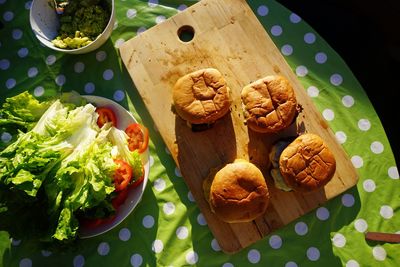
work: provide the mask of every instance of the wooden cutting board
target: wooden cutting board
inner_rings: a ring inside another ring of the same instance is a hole
[[[345,153],[319,112],[250,8],[244,0],[203,0],[160,24],[153,27],[123,44],[120,48],[121,57],[160,133],[171,153],[219,245],[225,253],[234,253],[259,240],[273,231],[282,227],[348,189],[356,184],[358,178],[355,170]],[[221,221],[211,212],[203,194],[202,183],[211,168],[233,161],[236,158],[244,158],[256,164],[264,172],[270,191],[271,201],[265,215],[249,223],[228,224]],[[274,188],[269,172],[268,154],[274,141],[284,136],[294,134],[297,128],[320,135],[331,149],[337,161],[337,168],[334,178],[322,190],[309,194],[280,191]],[[200,132],[192,132],[186,124],[172,112],[172,88],[178,78],[190,72],[207,67],[216,68],[222,73],[231,89],[233,101],[230,113],[208,130]],[[303,109],[297,120],[297,124],[279,134],[258,134],[248,130],[244,123],[240,97],[241,89],[251,82],[270,74],[278,74],[287,77],[294,87],[297,98]],[[180,41],[179,34],[193,28],[194,36],[190,42]]]

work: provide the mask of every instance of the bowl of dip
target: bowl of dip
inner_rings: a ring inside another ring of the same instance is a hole
[[[97,49],[107,41],[113,30],[115,19],[115,13],[114,0],[33,0],[30,11],[30,21],[31,27],[35,35],[44,46],[57,51],[70,54],[81,54],[90,52]]]

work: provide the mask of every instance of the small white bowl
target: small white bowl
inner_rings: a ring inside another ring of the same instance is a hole
[[[80,48],[74,49],[62,49],[57,47],[51,42],[58,34],[59,25],[59,21],[55,10],[48,4],[53,0],[33,0],[31,5],[30,14],[30,21],[31,27],[35,35],[39,40],[42,44],[54,50],[70,54],[82,54],[90,52],[98,48],[105,43],[110,36],[113,30],[115,19],[115,13],[114,0],[105,0],[110,4],[111,8],[111,12],[109,21],[106,27],[103,31],[93,42],[86,46]]]

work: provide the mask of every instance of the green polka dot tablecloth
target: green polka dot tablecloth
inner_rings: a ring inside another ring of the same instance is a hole
[[[224,254],[211,233],[203,216],[196,204],[170,154],[166,148],[128,74],[124,69],[117,49],[122,43],[179,12],[196,1],[166,0],[139,1],[129,0],[115,0],[116,10],[116,21],[111,38],[99,50],[83,55],[67,55],[55,52],[41,45],[32,33],[29,23],[29,12],[31,1],[0,0],[0,85],[1,103],[6,98],[28,90],[39,99],[54,95],[61,91],[75,90],[82,94],[100,95],[115,100],[131,111],[137,119],[150,129],[151,173],[142,200],[132,214],[117,227],[103,235],[78,241],[74,246],[60,251],[50,251],[31,241],[14,239],[4,232],[0,232],[0,265],[25,267],[36,266],[189,266],[283,266],[287,267],[306,266],[400,266],[400,244],[366,242],[363,235],[367,231],[379,231],[393,233],[400,232],[400,204],[399,175],[391,149],[379,119],[365,93],[339,55],[302,19],[272,0],[248,1],[254,11],[320,111],[351,159],[360,176],[359,182],[356,186],[322,206],[238,253],[233,255]],[[6,144],[11,138],[10,133],[2,132],[0,143]]]

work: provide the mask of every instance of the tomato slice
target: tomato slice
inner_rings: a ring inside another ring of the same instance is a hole
[[[121,191],[125,189],[131,181],[133,176],[133,171],[131,166],[126,162],[122,160],[117,159],[113,161],[118,165],[118,167],[115,172],[113,178],[115,187],[115,191]]]
[[[131,151],[138,150],[139,153],[143,153],[147,149],[149,141],[149,133],[147,128],[142,125],[138,123],[133,123],[128,126],[125,130],[125,132],[128,136],[128,146],[130,150]]]
[[[123,203],[124,203],[127,198],[128,194],[129,188],[125,188],[124,190],[117,192],[118,193],[111,201],[112,205],[116,211]]]
[[[112,109],[105,107],[99,107],[95,109],[97,110],[96,111],[99,115],[98,120],[97,118],[97,123],[100,128],[106,123],[110,121],[115,128],[117,125],[117,121],[116,116]]]

